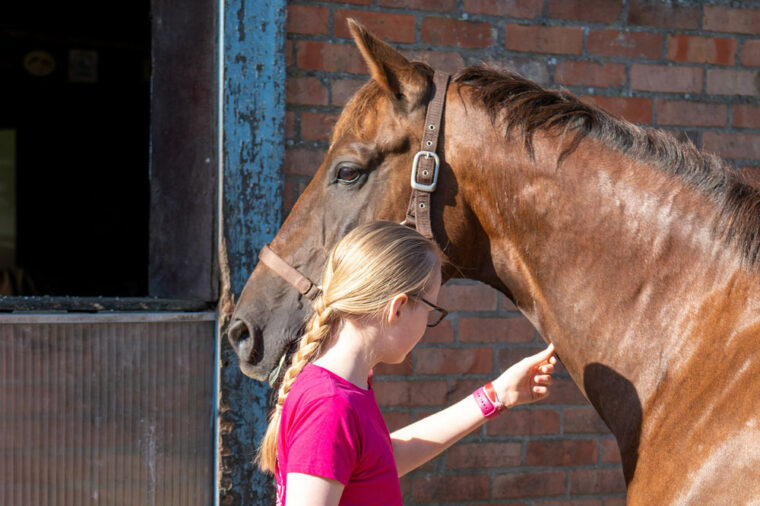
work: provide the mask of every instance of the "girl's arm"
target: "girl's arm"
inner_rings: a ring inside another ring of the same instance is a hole
[[[466,435],[483,424],[487,420],[471,395],[450,407],[396,431],[391,434],[398,475],[402,476],[438,455]],[[546,349],[515,364],[492,382],[499,399],[507,408],[526,403],[534,402],[547,396],[556,359],[553,355],[554,349],[552,344]]]
[[[344,489],[344,485],[338,481],[330,479],[312,475],[300,473],[287,473],[287,490],[285,506],[337,506],[339,502]]]

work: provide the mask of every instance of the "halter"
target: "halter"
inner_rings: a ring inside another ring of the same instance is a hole
[[[430,213],[430,198],[437,186],[441,158],[436,154],[440,132],[440,126],[444,111],[446,92],[450,77],[447,73],[435,71],[433,79],[434,96],[427,106],[425,124],[420,151],[416,153],[413,159],[410,182],[412,191],[405,219],[400,223],[415,229],[426,238],[434,241]],[[312,302],[321,292],[321,287],[299,272],[273,251],[269,245],[265,245],[260,252],[258,259],[296,289],[300,294]]]

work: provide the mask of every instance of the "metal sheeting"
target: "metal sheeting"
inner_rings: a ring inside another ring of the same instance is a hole
[[[66,318],[63,314],[59,323],[33,323],[33,318],[13,320],[0,315],[0,505],[77,505],[94,504],[125,505],[171,505],[212,504],[214,500],[214,359],[216,322],[207,316],[193,321],[98,321],[97,315]]]

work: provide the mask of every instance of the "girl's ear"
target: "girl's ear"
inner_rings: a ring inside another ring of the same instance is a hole
[[[392,325],[398,322],[401,316],[402,309],[408,304],[408,296],[402,293],[395,296],[390,302],[388,306],[387,321],[388,324]]]

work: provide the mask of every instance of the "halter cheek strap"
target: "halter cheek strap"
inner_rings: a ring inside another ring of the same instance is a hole
[[[440,159],[437,153],[437,149],[450,74],[442,72],[435,71],[433,81],[434,95],[427,108],[425,123],[420,151],[415,154],[413,161],[411,175],[411,182],[412,191],[405,219],[402,224],[415,228],[420,234],[430,240],[434,240],[431,222],[430,205],[431,193],[435,191],[438,179],[440,164]]]

